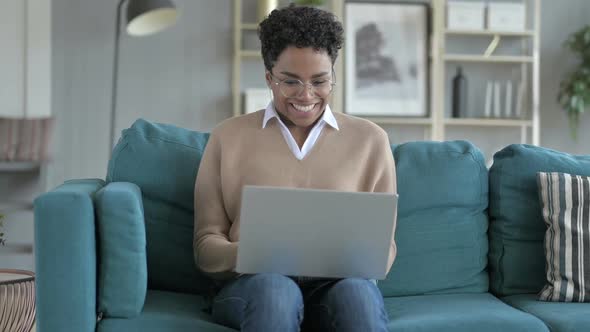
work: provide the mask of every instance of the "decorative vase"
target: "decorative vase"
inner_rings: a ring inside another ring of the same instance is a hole
[[[457,67],[457,71],[455,77],[453,78],[452,91],[452,118],[463,118],[468,117],[467,110],[467,80],[463,74],[462,67]]]
[[[270,13],[271,12],[278,7],[278,0],[258,0],[257,9],[257,14],[258,22],[260,22],[266,18]]]

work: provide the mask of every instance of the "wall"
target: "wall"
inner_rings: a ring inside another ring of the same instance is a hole
[[[209,130],[217,123],[231,114],[231,93],[230,89],[232,56],[232,1],[174,0],[182,14],[177,25],[156,35],[144,37],[131,37],[123,33],[120,46],[119,95],[117,106],[116,133],[130,126],[134,120],[140,117],[159,122],[172,123],[196,130]],[[112,67],[117,0],[85,1],[54,0],[54,54],[53,59],[54,77],[53,106],[57,119],[57,125],[54,146],[55,159],[49,171],[48,186],[52,187],[72,178],[104,178],[109,154],[109,126]]]
[[[543,0],[542,23],[541,64],[541,124],[542,129],[541,144],[547,147],[576,154],[590,154],[590,116],[588,112],[581,118],[578,139],[574,142],[569,133],[568,120],[565,112],[561,110],[557,102],[557,93],[560,82],[565,76],[570,71],[577,65],[577,60],[566,50],[562,46],[563,41],[573,32],[579,30],[584,26],[590,24],[590,1],[584,0],[575,0],[555,1]]]
[[[175,0],[183,16],[176,26],[155,36],[136,38],[122,36],[121,43],[120,76],[117,131],[129,126],[138,117],[175,124],[198,130],[208,130],[231,113],[231,97],[232,33],[233,23],[232,0]],[[54,0],[54,77],[53,108],[58,117],[55,160],[49,172],[49,186],[56,185],[69,178],[93,177],[104,178],[108,156],[108,129],[115,8],[116,0],[82,1]],[[585,144],[590,138],[590,114],[582,119],[578,143],[569,138],[568,120],[555,102],[559,80],[574,62],[561,45],[566,36],[587,23],[590,11],[590,2],[583,0],[552,1],[542,0],[541,101],[542,145],[571,153],[590,153],[590,148]],[[393,139],[420,139],[421,135],[404,128],[395,128],[389,131]],[[487,145],[490,140],[474,131],[466,134],[477,144]],[[503,131],[497,136],[517,140],[520,134],[509,135]],[[491,143],[495,149],[508,143],[500,139]],[[250,76],[263,74],[249,69]],[[247,6],[246,11],[252,12],[252,8]],[[262,65],[252,66],[261,70]]]

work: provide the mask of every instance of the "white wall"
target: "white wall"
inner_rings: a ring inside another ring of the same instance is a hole
[[[197,130],[208,130],[231,113],[231,87],[233,0],[175,0],[181,12],[181,18],[176,26],[157,35],[141,38],[121,37],[120,77],[117,125],[117,132],[131,125],[136,118],[141,117],[156,121],[170,123]],[[53,108],[58,117],[55,161],[50,169],[48,182],[50,186],[59,184],[66,178],[105,177],[108,154],[108,132],[113,41],[116,0],[82,1],[54,0],[53,41],[54,46],[53,63]],[[574,63],[561,46],[567,35],[587,24],[590,11],[590,0],[570,0],[560,1],[542,0],[541,103],[542,145],[567,152],[590,154],[590,147],[583,142],[590,142],[590,114],[583,116],[578,143],[570,139],[566,116],[558,107],[556,100],[558,82]],[[498,140],[489,139],[490,131],[484,136],[472,138],[475,144],[491,144],[497,147],[506,146],[505,138],[519,140],[519,132],[514,130],[510,132],[498,131]],[[404,134],[405,128],[390,129],[392,137],[403,139],[420,139]],[[262,76],[262,66],[254,63],[246,73]],[[246,11],[253,12],[251,7],[246,6]],[[251,81],[259,81],[257,76]]]
[[[562,45],[569,35],[590,23],[590,0],[571,0],[557,1],[543,0],[542,22],[541,65],[541,108],[542,112],[541,119],[542,130],[541,135],[541,144],[550,148],[576,154],[590,154],[590,112],[581,117],[577,142],[572,139],[569,132],[568,118],[557,102],[557,93],[560,82],[568,72],[574,69],[577,64],[577,60]]]
[[[140,117],[155,121],[175,124],[197,130],[209,130],[217,123],[231,114],[231,97],[232,7],[233,1],[175,0],[181,14],[179,21],[175,26],[156,35],[136,38],[125,35],[121,36],[118,110],[116,130],[117,135]],[[48,186],[52,187],[70,178],[105,178],[109,149],[109,125],[111,86],[117,0],[78,0],[54,0],[54,49],[53,60],[54,76],[53,107],[58,120],[54,141],[55,160],[49,171]]]

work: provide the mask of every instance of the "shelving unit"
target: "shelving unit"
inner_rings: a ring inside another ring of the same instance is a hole
[[[448,29],[446,25],[447,0],[431,0],[431,20],[429,64],[430,74],[430,115],[424,118],[404,117],[364,116],[364,118],[383,126],[412,126],[424,130],[424,139],[442,141],[448,138],[447,131],[456,128],[495,128],[520,129],[520,142],[538,145],[540,140],[540,117],[539,104],[540,96],[539,69],[540,13],[541,0],[523,0],[526,7],[527,30],[515,31]],[[506,118],[447,118],[446,104],[449,96],[446,95],[448,80],[446,73],[448,65],[469,64],[473,66],[519,66],[520,76],[526,88],[525,118],[510,119]],[[234,117],[242,113],[242,88],[239,83],[243,60],[260,61],[261,56],[258,50],[242,50],[242,37],[244,32],[257,30],[257,24],[242,21],[242,0],[234,0],[235,21],[234,28],[234,61],[232,83]],[[461,38],[463,37],[485,39],[492,38],[492,42],[501,42],[502,38],[516,39],[520,41],[520,54],[513,55],[495,54],[491,51],[478,54],[447,53],[447,38]],[[342,59],[345,55],[341,53],[335,66],[337,81],[331,103],[332,109],[337,112],[343,110],[343,84],[337,80],[344,77]],[[345,0],[328,0],[330,10],[343,21]]]
[[[449,126],[461,126],[490,127],[516,127],[527,126],[532,127],[532,121],[523,120],[501,119],[489,119],[467,118],[463,119],[447,118],[444,123]]]
[[[507,31],[485,30],[464,30],[448,29],[444,29],[444,33],[448,35],[462,35],[485,36],[517,36],[515,37],[522,36],[534,36],[535,32],[533,30],[517,31]]]
[[[522,31],[470,30],[455,30],[446,28],[446,14],[448,0],[432,0],[433,26],[432,36],[433,46],[432,52],[434,65],[432,75],[432,94],[433,106],[431,110],[435,125],[433,140],[443,140],[449,135],[445,133],[453,128],[511,128],[520,129],[520,142],[538,145],[540,140],[540,121],[539,98],[540,93],[539,72],[540,10],[541,0],[524,0],[527,29]],[[527,100],[525,112],[526,117],[518,119],[490,118],[447,118],[445,110],[448,96],[444,93],[447,89],[448,79],[446,75],[447,65],[452,64],[468,64],[476,65],[497,66],[519,66],[520,76],[526,87]],[[487,38],[493,37],[492,42],[500,42],[503,37],[520,39],[520,55],[496,55],[483,53],[479,54],[464,54],[448,53],[447,48],[447,39],[452,37]]]

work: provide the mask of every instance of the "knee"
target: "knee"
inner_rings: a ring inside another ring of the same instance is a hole
[[[383,306],[383,299],[379,290],[375,284],[369,280],[356,278],[347,278],[336,283],[329,292],[327,300],[331,307],[336,307],[345,306],[349,308],[352,307],[359,311],[380,311]]]
[[[291,279],[279,274],[263,273],[250,276],[248,282],[253,295],[250,300],[252,306],[264,307],[276,314],[283,317],[294,312],[300,312],[303,308],[303,297],[301,291],[296,283]]]
[[[325,299],[324,305],[330,314],[331,318],[331,324],[339,331],[387,331],[387,326],[388,318],[384,307],[383,298],[377,286],[372,281],[361,279],[352,278],[339,281],[330,290]]]

